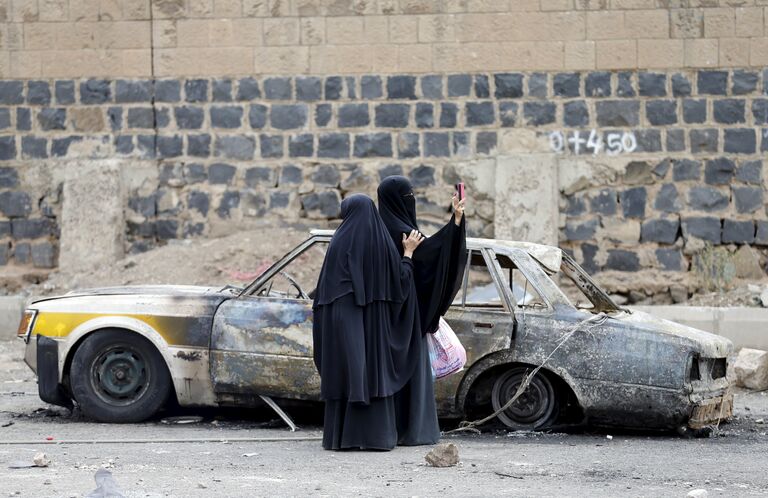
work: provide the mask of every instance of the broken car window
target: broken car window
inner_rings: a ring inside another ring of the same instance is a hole
[[[507,256],[502,254],[496,254],[496,258],[501,268],[501,273],[505,283],[512,291],[516,307],[521,308],[525,307],[538,308],[547,307],[546,301],[541,296],[524,275],[514,264],[512,260]]]
[[[455,306],[461,306],[491,308],[503,308],[502,300],[499,290],[490,273],[489,269],[481,252],[476,250],[471,250],[469,255],[468,262],[461,291],[457,295],[453,304]]]
[[[322,264],[328,247],[328,242],[320,241],[312,244],[277,273],[259,290],[258,295],[262,297],[290,298],[312,300]]]

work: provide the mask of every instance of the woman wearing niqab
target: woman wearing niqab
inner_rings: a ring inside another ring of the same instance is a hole
[[[321,377],[321,394],[325,404],[323,443],[325,449],[363,449],[386,450],[394,448],[398,441],[394,395],[406,385],[417,367],[421,352],[421,333],[411,257],[421,238],[416,232],[401,236],[396,244],[387,231],[372,200],[365,195],[355,194],[345,199],[341,205],[342,222],[332,238],[321,270],[313,304],[314,318],[313,328],[314,360]]]
[[[453,196],[454,213],[449,222],[435,234],[426,238],[413,257],[413,270],[421,327],[423,334],[433,333],[437,330],[440,317],[446,313],[460,287],[467,259],[465,222],[463,214],[464,203]],[[395,396],[395,405],[400,445],[433,444],[439,440],[439,429],[436,410],[432,372],[428,352],[426,334],[421,340],[418,364],[411,378]],[[378,187],[379,212],[392,240],[400,240],[403,235],[419,229],[416,217],[415,200],[411,183],[404,176],[391,176],[384,179]]]

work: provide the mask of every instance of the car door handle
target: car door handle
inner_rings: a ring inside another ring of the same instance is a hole
[[[486,322],[475,322],[474,325],[475,328],[493,328],[494,324]]]

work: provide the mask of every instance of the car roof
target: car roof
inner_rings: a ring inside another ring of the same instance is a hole
[[[500,249],[502,253],[506,249],[516,249],[525,252],[541,264],[549,271],[555,273],[560,271],[562,259],[562,250],[558,247],[522,241],[514,241],[497,239],[475,238],[467,238],[467,244],[470,249],[486,248],[493,249]],[[335,230],[323,229],[311,230],[311,235],[316,236],[331,237]]]

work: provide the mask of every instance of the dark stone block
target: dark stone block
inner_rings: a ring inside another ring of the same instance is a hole
[[[31,245],[31,255],[33,266],[36,268],[45,268],[49,269],[55,267],[56,251],[54,246],[49,241]]]
[[[160,129],[161,128],[165,128],[169,126],[170,122],[170,108],[159,108],[155,107],[155,127]]]
[[[174,115],[178,128],[183,130],[186,129],[201,129],[204,119],[204,113],[203,108],[195,106],[181,106],[174,108]]]
[[[356,135],[354,139],[354,156],[359,158],[376,157],[392,157],[393,153],[392,144],[392,136],[388,133],[374,133],[366,134]]]
[[[501,122],[501,127],[514,127],[516,123],[518,110],[518,104],[515,102],[498,102],[499,110],[499,114]]]
[[[155,228],[158,239],[163,240],[167,240],[174,239],[178,237],[179,224],[178,220],[166,219],[162,219],[155,222]]]
[[[156,216],[157,212],[156,206],[157,198],[155,194],[147,196],[135,196],[130,198],[128,202],[129,208],[135,212],[146,218],[150,218]]]
[[[277,183],[275,173],[273,169],[268,167],[253,167],[246,170],[245,178],[245,182],[248,187],[253,188],[262,185],[269,187],[275,187]]]
[[[308,108],[306,104],[277,104],[271,106],[270,116],[270,120],[272,127],[283,130],[301,128],[307,124]]]
[[[27,242],[18,242],[14,244],[13,251],[13,256],[16,262],[20,264],[28,264],[31,260],[31,245]],[[0,245],[0,265],[5,265],[8,261],[8,244],[7,242]]]
[[[312,157],[314,153],[314,136],[311,134],[301,134],[299,135],[291,136],[289,140],[289,157]]]
[[[264,94],[267,100],[291,100],[293,91],[291,78],[285,77],[274,77],[272,78],[267,78],[264,82]]]
[[[582,259],[580,264],[585,271],[590,274],[594,274],[600,269],[596,261],[596,256],[598,251],[598,247],[593,244],[581,244]]]
[[[740,70],[734,70],[732,77],[732,85],[731,90],[733,95],[743,95],[755,92],[759,81],[759,74],[755,72]]]
[[[416,78],[413,76],[404,76],[401,75],[397,76],[391,76],[387,78],[387,94],[389,99],[408,99],[412,100],[416,99],[416,95],[415,91],[416,85]]]
[[[755,124],[762,125],[768,124],[768,99],[754,99],[752,102],[752,112],[755,122]]]
[[[0,188],[14,188],[18,186],[19,182],[18,172],[16,168],[10,167],[0,167]]]
[[[231,79],[213,79],[212,94],[212,102],[230,102],[234,99],[232,98],[233,88],[233,83]]]
[[[571,241],[585,241],[594,239],[595,233],[599,225],[599,220],[595,218],[584,222],[568,220],[565,224],[564,233],[565,239]]]
[[[679,73],[673,75],[671,79],[672,83],[672,93],[674,97],[685,97],[690,96],[692,92],[692,88],[691,83],[686,75],[680,74]]]
[[[353,103],[340,105],[338,111],[338,126],[343,128],[346,127],[362,127],[367,126],[370,122],[369,110],[367,104],[354,104]]]
[[[672,160],[668,158],[661,161],[654,167],[652,171],[655,176],[660,179],[664,179],[671,168]],[[629,165],[627,169],[629,170]]]
[[[673,244],[677,239],[680,228],[680,222],[678,218],[663,218],[659,219],[649,219],[642,222],[641,229],[641,242],[655,242],[667,244]]]
[[[734,177],[735,169],[735,165],[733,161],[727,158],[722,157],[715,159],[709,160],[706,162],[705,173],[705,182],[712,185],[722,185],[729,184]]]
[[[332,117],[332,106],[329,104],[318,104],[315,108],[315,124],[320,127],[324,127],[328,125]]]
[[[732,187],[732,195],[736,209],[738,213],[751,213],[756,211],[763,206],[763,189],[759,187]]]
[[[493,102],[467,102],[465,105],[465,112],[466,126],[479,126],[490,125],[495,122],[495,114]]]
[[[51,101],[51,95],[50,86],[47,81],[42,81],[32,80],[27,82],[27,103],[31,105],[50,105]]]
[[[397,164],[391,164],[383,167],[379,170],[379,175],[380,181],[390,176],[403,176],[403,171],[401,166]]]
[[[186,101],[189,102],[204,102],[208,101],[208,80],[202,79],[194,79],[192,80],[186,80],[184,86]]]
[[[15,136],[11,135],[12,136],[0,136],[0,160],[6,160],[15,159],[17,151],[16,145]]]
[[[484,75],[474,75],[474,83],[475,97],[483,99],[490,98],[490,85],[488,76]]]
[[[609,100],[605,101],[600,101],[596,102],[597,123],[601,127],[620,127],[637,126],[639,122],[639,101],[619,100]]]
[[[152,159],[156,157],[156,139],[155,135],[136,135],[136,149],[139,153],[142,158],[147,159]]]
[[[616,214],[618,205],[616,192],[611,189],[602,189],[596,196],[592,198],[590,202],[591,210],[594,213],[606,215],[612,215]]]
[[[322,86],[322,80],[317,77],[296,77],[296,98],[300,101],[314,101],[321,100],[323,91]]]
[[[259,137],[261,156],[263,158],[279,158],[283,157],[283,135],[273,135],[261,134]]]
[[[637,130],[634,132],[637,145],[635,152],[657,152],[662,150],[661,143],[661,130]]]
[[[762,174],[763,164],[762,160],[745,161],[740,165],[736,172],[736,179],[744,183],[759,184],[762,182]]]
[[[16,218],[11,221],[11,231],[14,239],[34,239],[55,234],[55,227],[50,219],[46,218],[39,218],[35,219],[25,218]]]
[[[403,159],[410,158],[419,157],[420,153],[419,133],[399,133],[397,139],[398,153],[398,157]]]
[[[182,237],[187,238],[203,234],[205,230],[205,223],[199,222],[192,222],[188,221],[184,223],[182,230]]]
[[[320,185],[334,188],[338,187],[341,179],[340,174],[336,166],[332,165],[320,165],[310,176],[311,181],[317,185]]]
[[[375,123],[376,127],[403,128],[408,126],[410,107],[408,104],[378,104],[375,109]]]
[[[211,127],[218,128],[232,129],[240,127],[243,115],[243,108],[239,106],[211,106],[210,111]]]
[[[185,170],[185,165],[173,162],[174,163],[167,163],[162,165],[158,177],[160,185],[165,186],[174,187],[174,188],[186,185]],[[170,190],[162,190],[160,196],[163,195]],[[165,210],[167,213],[168,209]]]
[[[647,198],[647,193],[645,187],[636,187],[625,190],[619,194],[619,200],[622,207],[623,214],[625,218],[643,218],[645,215],[645,209]]]
[[[725,243],[750,244],[754,242],[756,229],[755,228],[755,224],[753,220],[742,221],[727,219],[723,220],[722,238],[722,242]]]
[[[572,101],[564,104],[563,119],[565,125],[571,127],[586,127],[589,123],[589,114],[586,102],[582,101]]]
[[[9,218],[16,217],[26,217],[31,213],[32,207],[31,199],[27,193],[18,191],[5,191],[0,193],[0,212],[2,212],[4,216]]]
[[[697,83],[698,93],[701,95],[726,95],[727,91],[728,73],[727,71],[719,71],[699,70],[697,77]]]
[[[115,137],[115,149],[118,154],[125,155],[131,154],[134,150],[133,141],[133,137],[129,135],[119,136]],[[57,153],[57,144],[55,139],[52,148],[52,153],[63,157],[67,154],[69,143],[61,144],[60,153]]]
[[[559,73],[554,75],[553,80],[553,91],[555,96],[566,97],[576,97],[580,95],[580,84],[581,82],[580,73]]]
[[[51,153],[52,157],[66,157],[69,151],[69,147],[74,143],[80,142],[84,139],[80,136],[69,136],[62,138],[56,138],[52,139],[51,149]],[[117,148],[117,152],[122,153],[119,146]],[[119,145],[116,141],[116,146]],[[131,146],[132,149],[132,143]]]
[[[657,193],[654,206],[656,210],[671,213],[675,213],[679,212],[684,208],[678,194],[677,188],[672,184],[663,184]]]
[[[7,105],[15,105],[22,104],[24,101],[23,93],[24,87],[23,81],[9,81],[0,81],[0,104]]]
[[[156,138],[157,152],[157,157],[162,158],[173,158],[183,155],[183,137],[179,135],[175,135],[171,136],[159,136]]]
[[[0,108],[0,129],[8,129],[11,125],[11,118],[10,109],[6,108]]]
[[[684,271],[684,259],[682,253],[679,249],[671,248],[657,248],[655,251],[656,258],[662,270],[669,271]]]
[[[434,109],[433,104],[429,103],[416,103],[415,118],[416,124],[418,128],[430,128],[434,127]]]
[[[441,103],[440,108],[440,121],[439,123],[441,128],[452,128],[456,127],[457,123],[458,111],[458,106],[453,103]]]
[[[723,210],[729,206],[729,196],[714,188],[705,186],[693,186],[688,193],[688,203],[691,208],[702,211],[711,212]]]
[[[348,158],[350,155],[350,139],[348,134],[342,133],[328,133],[319,135],[318,140],[318,152],[317,154],[319,158]]]
[[[197,163],[187,163],[183,165],[183,176],[187,183],[192,184],[199,183],[203,182],[207,180],[207,172],[205,166],[201,164]]]
[[[152,82],[147,80],[132,81],[128,80],[117,80],[115,88],[115,101],[118,103],[140,103],[149,102],[152,100],[153,94]]]
[[[453,132],[452,136],[453,148],[453,155],[467,157],[471,155],[470,138],[470,134],[467,132]]]
[[[187,155],[195,157],[208,157],[210,153],[211,136],[208,134],[193,134],[187,136]]]
[[[585,96],[590,97],[606,97],[611,95],[611,72],[592,72],[587,74],[585,81]]]
[[[220,136],[216,138],[214,153],[215,157],[222,157],[241,160],[249,160],[253,158],[255,150],[255,139],[249,136],[235,135],[230,136]]]
[[[616,95],[619,97],[634,97],[636,94],[633,81],[632,74],[634,73],[628,72],[621,72],[617,74],[617,84]]]
[[[719,138],[717,129],[702,129],[698,130],[689,130],[689,136],[691,152],[695,154],[700,153],[716,153],[718,149]]]
[[[540,126],[553,123],[555,122],[556,110],[556,104],[551,102],[525,102],[523,105],[523,115],[526,121],[526,125],[531,126]]]
[[[118,131],[122,128],[123,114],[123,107],[109,107],[107,113],[107,115],[111,131]]]
[[[697,100],[695,99],[683,99],[683,119],[686,123],[693,124],[702,123],[706,121],[706,100],[702,99]]]
[[[268,109],[267,106],[259,104],[254,104],[249,106],[249,115],[248,113],[249,125],[254,129],[261,129],[266,126]]]
[[[75,103],[75,83],[71,80],[56,80],[54,90],[57,105],[69,105]]]
[[[426,165],[419,165],[410,172],[409,177],[413,187],[420,188],[427,187],[435,185],[435,170],[433,167]]]
[[[768,245],[768,221],[756,220],[756,232],[755,243],[761,245]]]
[[[130,128],[145,128],[149,129],[154,128],[154,110],[150,107],[132,107],[128,109],[127,120],[127,126]]]
[[[356,78],[353,76],[346,76],[345,81],[347,92],[347,97],[350,99],[357,99],[356,86]]]
[[[528,76],[528,96],[538,98],[546,98],[548,95],[548,75],[545,73],[534,73]]]
[[[38,122],[42,130],[46,131],[55,130],[62,130],[66,129],[66,110],[63,108],[44,108],[37,114]]]
[[[651,97],[662,97],[667,95],[666,86],[666,74],[662,73],[656,73],[640,72],[638,78],[639,95]]]
[[[447,80],[448,96],[451,97],[462,97],[470,95],[472,84],[472,76],[468,74],[457,74],[453,75],[449,75]]]
[[[326,191],[314,192],[301,197],[301,203],[304,210],[310,218],[338,218],[341,212],[340,204],[341,200],[338,192],[334,190],[324,190]]]
[[[91,79],[80,83],[80,102],[83,104],[102,104],[111,101],[112,94],[109,80]],[[2,91],[0,89],[0,96],[2,95]]]
[[[281,209],[286,208],[290,205],[291,199],[291,192],[277,191],[272,191],[270,194],[270,201],[269,203],[270,209]]]
[[[363,99],[376,99],[381,98],[383,94],[382,87],[382,79],[378,76],[367,75],[361,77],[361,94]]]
[[[16,126],[17,130],[22,131],[31,131],[31,112],[29,108],[16,108]]]
[[[578,196],[574,194],[570,195],[565,196],[566,203],[565,214],[570,217],[580,216],[586,212],[586,203],[583,196]]]
[[[208,180],[210,184],[218,184],[231,185],[236,173],[236,168],[232,165],[224,163],[215,163],[210,165],[208,172]]]
[[[236,99],[239,101],[250,101],[261,98],[261,91],[257,80],[251,77],[245,77],[247,78],[242,78],[238,81]]]
[[[646,116],[650,125],[657,126],[668,125],[677,123],[677,101],[673,100],[652,100],[646,102]]]
[[[440,133],[438,132],[429,132],[424,134],[424,155],[427,157],[450,157],[450,138],[449,133],[445,132]]]
[[[685,130],[681,129],[667,129],[666,146],[666,150],[669,152],[680,152],[686,150],[685,137]]]
[[[485,155],[493,153],[496,149],[498,140],[497,137],[497,133],[494,131],[488,131],[486,132],[478,132],[476,139],[476,152],[479,154],[485,154]]]
[[[494,74],[495,90],[495,96],[497,99],[510,98],[518,98],[523,96],[523,75],[516,73],[501,73],[497,74]]]
[[[301,168],[294,165],[285,165],[280,170],[279,185],[294,184],[301,184],[303,180],[303,176]]]
[[[154,85],[154,96],[155,102],[173,103],[181,101],[181,83],[177,80],[157,80]]]
[[[743,128],[739,129],[724,129],[724,150],[727,153],[742,154],[754,154],[756,150],[756,137],[755,130],[751,128]]]
[[[48,157],[47,148],[47,139],[43,137],[29,136],[22,136],[21,141],[22,157],[28,159],[39,159]]]
[[[722,99],[720,100],[715,100],[713,104],[713,110],[714,120],[719,123],[726,124],[745,123],[745,101],[740,99]]]
[[[187,197],[187,208],[196,210],[204,216],[207,216],[210,206],[210,200],[208,194],[204,192],[198,191],[190,191]]]
[[[606,270],[612,270],[628,272],[638,271],[640,268],[640,263],[638,255],[636,253],[626,250],[614,249],[612,250],[608,250],[608,258],[605,267]]]
[[[336,76],[326,77],[325,86],[325,100],[338,100],[341,98],[343,87],[343,78]]]

